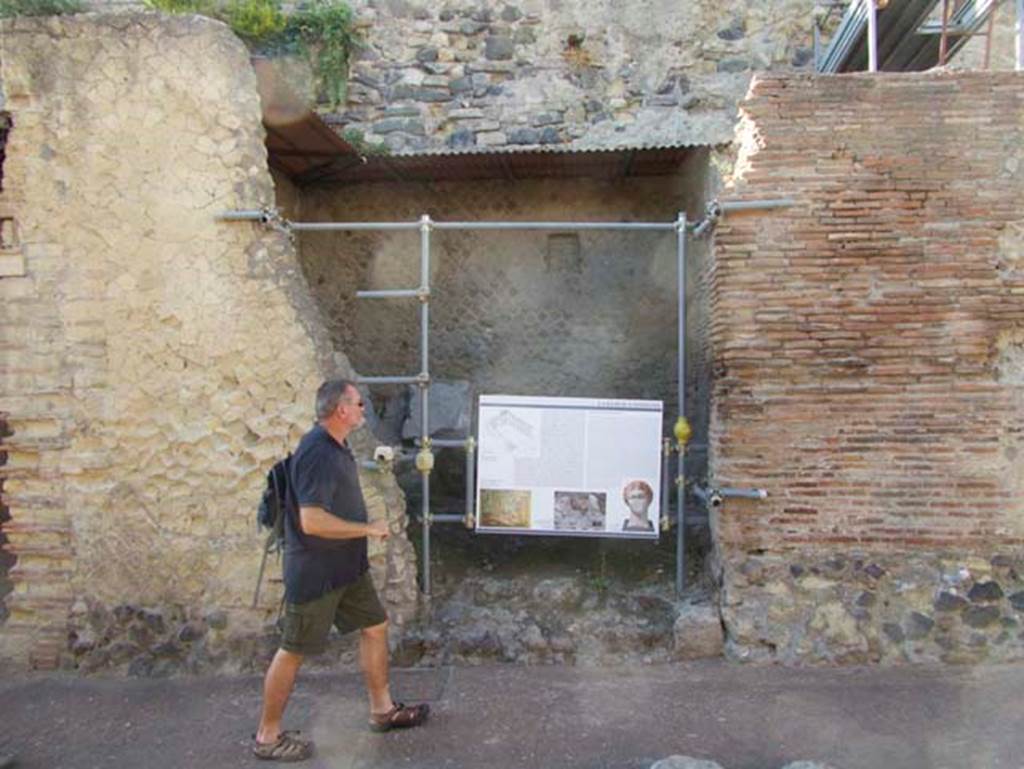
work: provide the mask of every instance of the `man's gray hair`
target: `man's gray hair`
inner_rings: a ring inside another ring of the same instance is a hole
[[[342,378],[326,380],[318,389],[316,396],[316,419],[322,420],[328,417],[337,407],[345,393],[350,388],[357,389],[355,383],[350,380]]]

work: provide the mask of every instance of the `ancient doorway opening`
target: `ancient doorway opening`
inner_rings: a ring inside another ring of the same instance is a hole
[[[675,239],[658,232],[452,232],[436,234],[431,261],[431,414],[447,413],[447,421],[431,424],[434,438],[462,437],[473,432],[475,397],[484,392],[664,400],[668,436],[678,411],[676,363],[677,322]],[[434,604],[442,614],[457,615],[463,656],[533,657],[538,650],[492,641],[534,625],[550,642],[543,652],[566,658],[658,654],[669,647],[674,619],[674,537],[663,535],[657,544],[606,540],[475,535],[456,524],[434,527],[431,552]],[[641,177],[508,178],[320,185],[300,190],[302,222],[410,221],[426,212],[437,221],[527,220],[672,221],[680,210],[698,217],[709,197],[708,149],[695,148],[669,170]],[[303,232],[298,244],[302,267],[338,349],[344,350],[360,375],[401,374],[416,370],[418,333],[415,302],[357,302],[355,291],[414,286],[418,270],[416,232]],[[710,355],[704,290],[709,273],[707,244],[696,240],[688,252],[687,416],[696,433],[687,455],[687,478],[700,479],[705,474]],[[370,386],[378,441],[411,449],[417,431],[411,389],[403,385]],[[439,514],[464,512],[465,463],[460,449],[440,449],[431,482],[431,511]],[[706,515],[699,500],[688,495],[686,584],[692,592],[713,589],[705,562],[710,546]],[[420,484],[411,463],[397,466],[411,512],[420,510]],[[612,616],[614,630],[583,626]],[[501,624],[514,615],[518,631]]]

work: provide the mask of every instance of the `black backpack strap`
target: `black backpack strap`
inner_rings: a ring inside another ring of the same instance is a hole
[[[277,553],[280,560],[284,542],[284,519],[287,503],[283,504],[281,500],[291,498],[285,496],[290,494],[290,464],[292,456],[290,452],[285,459],[279,462],[271,469],[269,476],[273,491],[271,496],[270,505],[274,523],[268,535],[264,545],[252,606],[257,607],[263,577],[268,557],[271,553]],[[283,609],[283,598],[278,613],[279,620]]]

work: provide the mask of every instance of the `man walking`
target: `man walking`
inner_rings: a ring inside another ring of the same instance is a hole
[[[296,510],[290,504],[285,519],[284,581],[285,601],[281,646],[273,658],[264,681],[263,706],[253,751],[261,760],[298,761],[311,757],[314,744],[282,729],[282,716],[304,656],[323,652],[332,623],[343,633],[360,630],[359,655],[369,697],[370,727],[374,732],[421,725],[430,712],[426,704],[408,706],[392,701],[388,680],[387,618],[368,573],[367,537],[386,539],[389,533],[386,521],[369,522],[358,479],[356,461],[346,441],[348,434],[363,423],[363,401],[354,384],[342,378],[323,382],[316,395],[316,425],[303,436],[291,461],[290,481]]]

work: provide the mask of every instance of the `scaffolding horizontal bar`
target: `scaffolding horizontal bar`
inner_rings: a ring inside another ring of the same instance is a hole
[[[431,439],[431,446],[439,448],[464,448],[466,444],[466,439]],[[417,446],[421,446],[421,441],[418,437],[413,443]]]
[[[218,215],[214,218],[221,221],[263,221],[267,219],[267,212],[260,210],[242,210],[240,211],[229,211]]]
[[[338,231],[409,231],[418,230],[425,226],[439,230],[509,230],[513,231],[530,230],[625,230],[672,231],[677,228],[679,222],[601,222],[543,221],[506,222],[490,221],[428,221],[417,220],[409,222],[286,222],[289,229],[295,232]],[[226,221],[265,221],[268,215],[262,211],[232,211],[221,214],[216,218]]]
[[[429,380],[420,375],[413,376],[397,376],[357,377],[356,382],[362,384],[418,384]]]
[[[796,205],[795,201],[791,199],[772,199],[770,200],[738,201],[724,202],[720,204],[723,213],[738,211],[769,209],[789,207]]]
[[[640,230],[671,231],[675,230],[677,226],[676,222],[560,222],[555,221],[547,222],[471,222],[467,221],[439,222],[435,221],[430,224],[434,229],[443,230],[605,230]]]
[[[290,228],[294,231],[369,231],[418,230],[421,226],[420,221],[414,222],[302,222],[290,223]]]
[[[763,500],[767,498],[768,494],[764,489],[754,488],[745,489],[741,488],[723,487],[718,490],[723,497],[742,498]]]
[[[929,22],[920,26],[915,32],[915,34],[922,35],[939,35],[943,34],[943,30],[941,22]],[[945,30],[945,34],[950,35],[972,35],[975,29],[965,25],[948,25]]]
[[[456,514],[431,514],[430,519],[431,523],[465,523],[465,516]]]
[[[429,293],[421,289],[387,289],[383,290],[365,290],[356,292],[356,298],[400,298],[425,296]]]

